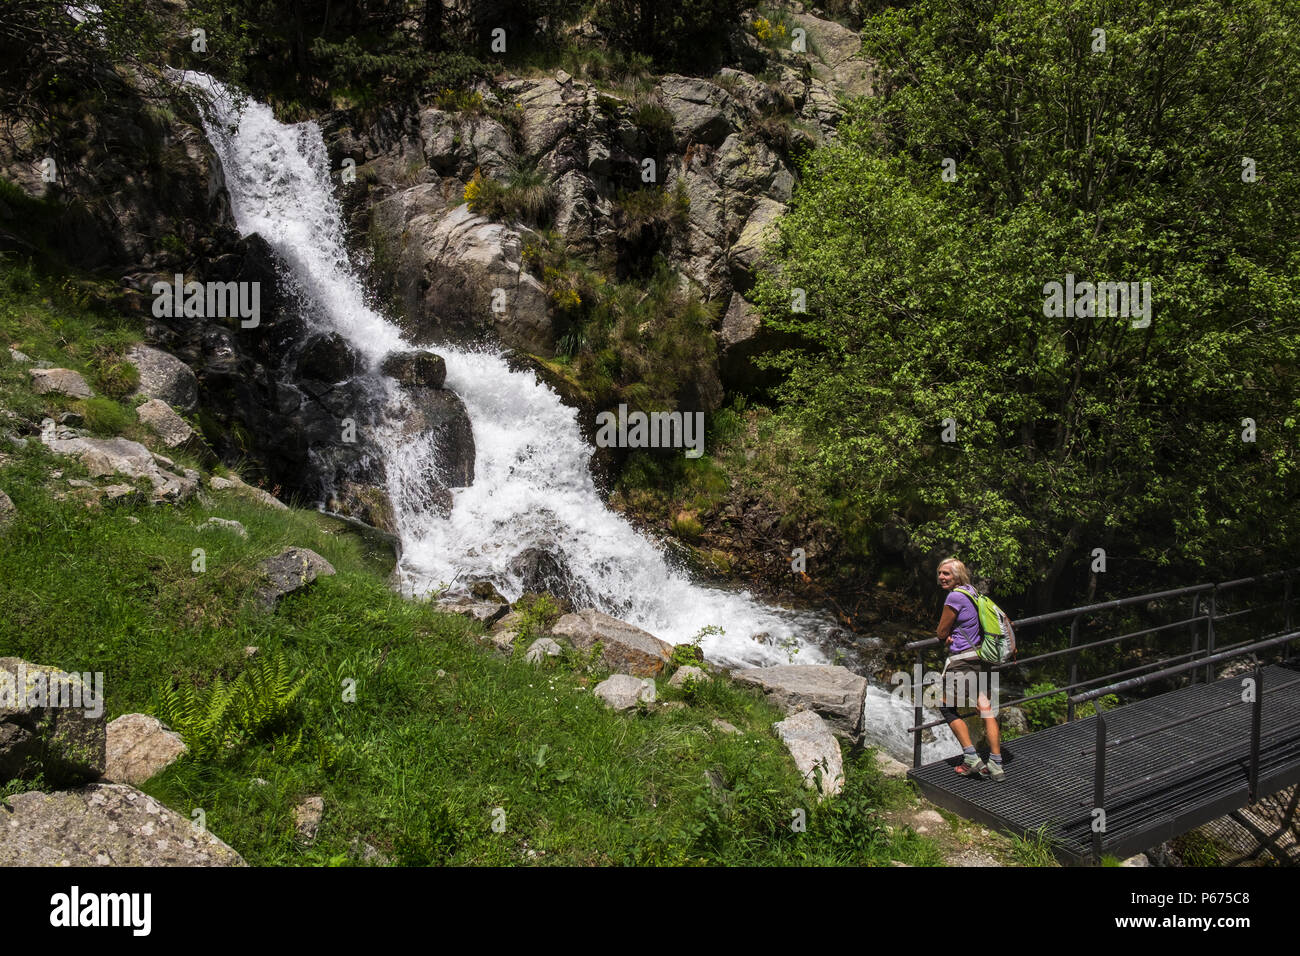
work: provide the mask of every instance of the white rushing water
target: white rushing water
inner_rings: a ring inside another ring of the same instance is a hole
[[[595,606],[673,643],[686,642],[711,624],[724,632],[706,636],[701,644],[709,658],[728,664],[821,663],[826,660],[814,642],[834,625],[826,616],[766,606],[746,593],[700,586],[669,562],[663,550],[602,503],[589,470],[590,449],[582,438],[575,413],[529,371],[510,371],[502,355],[438,346],[447,366],[447,385],[464,401],[472,427],[476,454],[473,485],[453,491],[454,505],[446,518],[429,508],[427,478],[438,449],[402,438],[394,421],[377,436],[384,458],[403,551],[398,573],[408,594],[425,595],[443,585],[488,578],[511,600],[523,589],[509,562],[529,547],[539,547],[564,561],[578,606]],[[375,367],[389,351],[408,348],[398,329],[372,306],[347,254],[340,207],[333,193],[327,154],[319,126],[312,122],[288,125],[276,121],[269,106],[251,101],[238,105],[224,86],[204,74],[174,73],[179,81],[207,92],[204,126],[221,162],[240,234],[259,233],[288,265],[292,284],[304,301],[306,318],[319,329],[339,332]],[[376,375],[376,399],[387,403],[390,419],[400,416],[403,397],[390,380]]]
[[[473,485],[453,490],[453,508],[445,517],[430,507],[428,477],[439,455],[431,441],[413,441],[400,429],[406,395],[376,369],[389,351],[409,348],[397,328],[372,306],[347,254],[341,210],[334,195],[324,141],[316,123],[280,124],[266,105],[250,101],[238,105],[218,81],[189,71],[175,78],[206,93],[205,129],[220,159],[240,234],[259,233],[289,267],[288,283],[303,300],[305,317],[319,329],[339,332],[370,362],[374,398],[385,410],[378,436],[403,551],[398,570],[405,592],[419,597],[452,582],[488,578],[512,601],[523,589],[510,561],[533,546],[562,558],[570,576],[576,605],[597,607],[675,644],[689,640],[709,624],[723,629],[701,643],[708,658],[726,664],[825,663],[816,643],[834,624],[822,615],[767,606],[746,593],[699,586],[668,560],[662,549],[602,503],[589,470],[590,449],[581,436],[576,413],[530,371],[511,371],[502,355],[439,346],[447,366],[447,385],[466,404],[476,450]],[[912,710],[883,689],[870,687],[864,717],[868,740],[910,762]],[[926,763],[959,751],[947,727],[938,727],[923,749]]]

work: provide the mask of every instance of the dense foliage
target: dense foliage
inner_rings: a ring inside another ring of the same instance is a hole
[[[736,23],[740,12],[746,5],[742,0],[682,0],[668,5],[657,0],[597,0],[594,20],[607,34],[614,46],[650,56],[659,65],[684,66],[697,65],[716,51],[725,35],[720,25]]]
[[[813,448],[798,463],[803,479],[877,524],[898,515],[922,551],[954,550],[1004,588],[1035,588],[1046,602],[1059,581],[1082,583],[1097,547],[1107,550],[1108,570],[1135,584],[1157,568],[1214,573],[1289,560],[1287,543],[1296,539],[1296,441],[1300,434],[1300,271],[1299,203],[1300,90],[1295,21],[1283,3],[1144,0],[1125,5],[998,0],[956,5],[935,0],[877,14],[864,28],[866,51],[880,65],[879,97],[856,105],[836,142],[815,153],[778,243],[783,274],[763,280],[757,294],[771,326],[801,335],[810,346],[782,355],[781,418]],[[1046,315],[1047,284],[1069,274],[1077,281],[1150,282],[1151,316]],[[806,290],[806,312],[791,310],[795,288]],[[956,441],[944,441],[944,419],[954,419]]]
[[[77,6],[49,0],[6,0],[0,7],[0,137],[11,152],[33,142],[65,169],[78,154],[82,144],[64,142],[69,138],[68,121],[90,104],[101,107],[119,93],[121,85],[113,66],[137,64],[151,48],[155,52],[161,45],[159,23],[141,0],[104,0],[93,18]]]

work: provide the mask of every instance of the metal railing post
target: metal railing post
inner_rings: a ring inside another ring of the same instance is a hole
[[[1284,597],[1283,601],[1284,615],[1284,631],[1288,633],[1292,632],[1292,585],[1293,573],[1289,570],[1284,576]],[[1291,657],[1290,641],[1283,648],[1283,659]]]
[[[1292,572],[1287,572],[1284,579],[1284,597],[1283,601],[1284,611],[1284,631],[1288,632],[1292,631]]]
[[[1077,641],[1079,616],[1075,615],[1071,621],[1069,644],[1070,649],[1075,648]],[[1071,654],[1069,678],[1069,685],[1074,686],[1077,682],[1077,675],[1078,667],[1076,654]],[[1075,704],[1067,699],[1067,722],[1072,722],[1075,717]]]
[[[1096,729],[1094,791],[1092,821],[1092,842],[1094,863],[1100,863],[1103,849],[1103,834],[1107,825],[1105,814],[1106,729],[1106,722],[1101,710],[1096,708]]]
[[[922,704],[923,696],[921,689],[913,684],[912,690],[914,701],[914,722],[913,767],[918,769],[921,765],[922,747],[922,733],[921,726],[924,721]],[[922,649],[917,648],[917,666],[914,674],[923,675],[924,662]]]
[[[1206,657],[1213,656],[1216,638],[1215,629],[1215,618],[1217,611],[1217,596],[1218,586],[1216,583],[1211,590],[1209,601],[1209,612],[1207,620],[1207,630]],[[1209,683],[1213,681],[1213,665],[1206,664],[1204,682]]]
[[[1190,619],[1190,628],[1192,637],[1190,653],[1194,656],[1199,649],[1200,639],[1200,624],[1197,618],[1199,613],[1200,601],[1200,592],[1192,595]],[[1192,682],[1195,683],[1195,674],[1193,671],[1192,678]]]
[[[1251,752],[1249,778],[1249,800],[1252,805],[1256,802],[1258,795],[1258,777],[1259,773],[1263,691],[1262,680],[1262,668],[1257,657],[1253,674],[1254,684],[1254,698],[1252,704]]]

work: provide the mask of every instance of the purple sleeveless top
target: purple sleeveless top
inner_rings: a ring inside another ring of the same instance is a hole
[[[956,620],[952,632],[952,643],[949,653],[954,655],[974,649],[979,643],[981,637],[977,611],[974,603],[969,596],[954,589],[948,593],[945,603],[945,607],[952,607],[956,615]]]

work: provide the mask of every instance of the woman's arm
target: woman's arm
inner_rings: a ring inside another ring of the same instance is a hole
[[[951,641],[951,634],[956,621],[956,611],[949,605],[945,605],[936,632],[939,637],[949,642]]]

